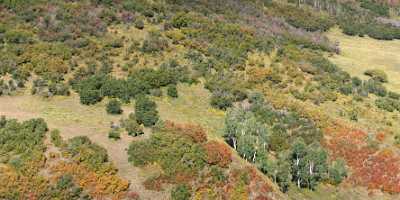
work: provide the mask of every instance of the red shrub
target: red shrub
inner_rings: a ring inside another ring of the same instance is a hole
[[[379,151],[368,146],[367,138],[367,134],[361,130],[351,131],[336,133],[328,143],[327,146],[331,151],[333,158],[341,157],[345,159],[352,171],[349,180],[356,184],[367,187],[371,189],[380,189],[389,192],[400,192],[400,177],[397,175],[400,174],[400,159],[399,155],[390,150],[383,150]]]
[[[226,145],[226,144],[215,141],[210,141],[204,145],[204,148],[206,152],[207,156],[207,162],[210,164],[215,165],[215,164],[221,167],[227,167],[232,161],[232,157],[230,148]]]

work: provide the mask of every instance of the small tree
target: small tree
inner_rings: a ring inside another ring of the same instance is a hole
[[[156,108],[157,107],[156,103],[145,96],[139,96],[136,101],[135,108],[135,113],[136,119],[139,124],[142,124],[147,127],[152,126],[159,120],[158,112]]]
[[[167,92],[168,96],[175,98],[179,97],[178,96],[178,93],[176,85],[172,84],[170,84],[169,86],[168,84]]]
[[[346,168],[345,161],[341,159],[334,161],[329,169],[329,175],[330,181],[331,183],[336,185],[342,182],[342,181],[346,176],[347,178],[347,172]]]
[[[112,114],[120,114],[124,111],[121,108],[121,102],[115,99],[111,100],[110,100],[106,106],[106,109],[107,113]]]

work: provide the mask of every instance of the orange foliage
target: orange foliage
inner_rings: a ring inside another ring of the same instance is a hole
[[[376,134],[376,138],[379,142],[383,142],[385,138],[385,133],[384,132],[380,132]]]
[[[112,197],[112,199],[119,199],[125,195],[125,191],[128,189],[129,185],[128,181],[121,179],[117,175],[110,173],[99,174],[92,171],[86,167],[75,163],[60,162],[55,165],[51,167],[51,172],[55,174],[56,177],[66,174],[71,174],[74,178],[75,182],[90,193],[92,196],[97,198]]]
[[[228,167],[228,166],[232,161],[231,155],[231,151],[229,147],[226,144],[215,141],[210,141],[204,145],[204,148],[206,152],[207,156],[207,162],[210,164],[216,164],[221,167]]]
[[[207,136],[205,131],[200,125],[192,124],[178,124],[168,120],[166,120],[165,123],[165,127],[166,129],[177,133],[186,135],[190,137],[194,142],[198,143],[202,143],[207,141]]]

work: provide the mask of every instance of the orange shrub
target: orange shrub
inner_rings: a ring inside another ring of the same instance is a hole
[[[208,163],[213,165],[217,165],[221,167],[228,167],[228,166],[232,161],[231,155],[231,151],[229,147],[226,144],[215,141],[210,141],[203,145],[207,155],[207,161]]]
[[[192,124],[178,124],[168,120],[166,121],[165,122],[165,128],[170,131],[176,132],[177,133],[186,135],[190,137],[194,142],[198,143],[202,143],[207,141],[207,135],[205,131],[200,125]]]

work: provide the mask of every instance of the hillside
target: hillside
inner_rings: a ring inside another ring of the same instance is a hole
[[[96,0],[71,1],[56,0],[0,0],[0,199],[151,199],[192,200],[211,199],[236,200],[342,199],[365,200],[400,199],[400,80],[397,75],[400,69],[400,6],[398,1],[352,0],[291,0],[285,1],[263,0]]]

